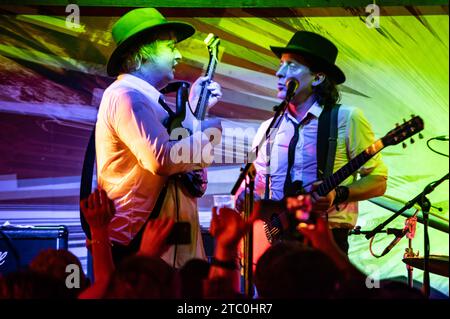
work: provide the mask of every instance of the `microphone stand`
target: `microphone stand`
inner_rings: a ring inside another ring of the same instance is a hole
[[[425,196],[432,192],[439,185],[445,180],[449,179],[449,173],[448,173],[440,179],[427,185],[424,189],[419,199],[418,198],[418,203],[421,208],[422,212],[424,229],[424,267],[423,288],[423,292],[428,299],[430,295],[430,286],[429,267],[429,263],[430,247],[428,229],[429,213],[431,206],[430,200]]]
[[[429,264],[429,258],[430,250],[428,230],[428,226],[429,212],[431,207],[431,203],[426,196],[433,191],[439,185],[445,180],[449,179],[449,173],[448,173],[442,177],[442,178],[427,185],[421,193],[405,204],[405,206],[395,213],[393,215],[373,229],[373,230],[366,234],[366,239],[369,239],[382,229],[389,223],[401,214],[408,209],[412,208],[416,202],[421,208],[423,217],[424,233],[424,266],[423,289],[424,294],[428,298],[430,294]]]
[[[287,94],[285,99],[277,106],[273,107],[275,113],[271,122],[267,129],[263,138],[252,153],[250,158],[247,156],[247,164],[242,168],[240,174],[231,191],[231,195],[235,195],[243,181],[245,181],[245,187],[244,192],[245,196],[244,209],[244,219],[245,221],[249,220],[253,210],[254,196],[254,182],[256,174],[256,170],[253,163],[256,159],[259,150],[265,142],[269,139],[272,129],[278,129],[280,123],[279,119],[285,112],[296,90],[290,94]],[[251,227],[248,233],[245,235],[243,244],[244,256],[244,294],[249,298],[253,298],[254,293],[253,286],[253,227]]]

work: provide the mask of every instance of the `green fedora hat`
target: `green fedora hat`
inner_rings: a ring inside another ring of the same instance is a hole
[[[116,44],[116,49],[112,52],[107,65],[107,73],[111,76],[117,76],[125,54],[132,46],[148,36],[157,32],[165,30],[174,32],[178,43],[179,42],[191,36],[195,33],[194,27],[187,23],[176,21],[168,21],[160,12],[153,8],[139,8],[128,12],[120,18],[112,27],[112,37]]]
[[[297,53],[313,60],[320,68],[320,70],[324,72],[338,84],[345,82],[345,76],[341,69],[335,65],[336,57],[337,59],[338,49],[331,41],[320,35],[312,32],[304,31],[297,31],[292,37],[286,47],[282,47],[270,46],[271,50],[279,57],[284,53]]]

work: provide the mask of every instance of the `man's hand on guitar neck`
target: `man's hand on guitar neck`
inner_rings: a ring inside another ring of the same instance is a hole
[[[386,190],[386,177],[382,175],[365,175],[347,187],[343,186],[338,186],[327,194],[327,196],[320,197],[315,191],[322,182],[323,181],[316,182],[313,184],[311,192],[313,208],[312,210],[316,212],[326,212],[331,206],[349,202],[360,201],[383,195]],[[343,191],[344,187],[347,189]]]
[[[209,81],[209,78],[206,76],[202,77],[199,77],[192,85],[189,96],[189,102],[193,111],[194,111],[197,106],[199,98],[201,93],[202,87],[205,83]],[[210,94],[208,102],[208,108],[210,108],[216,104],[222,96],[221,85],[216,82],[212,81],[207,83],[206,89],[209,90]]]

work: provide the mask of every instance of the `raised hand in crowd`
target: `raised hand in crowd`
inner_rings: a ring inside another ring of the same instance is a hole
[[[86,220],[90,227],[93,231],[95,230],[107,228],[113,216],[114,216],[115,210],[113,201],[108,198],[106,192],[102,189],[97,189],[89,195],[89,197],[80,201],[81,210]]]
[[[238,246],[241,240],[250,229],[255,219],[252,215],[246,222],[237,211],[229,208],[221,208],[213,207],[212,212],[212,218],[210,228],[210,233],[216,240],[216,245],[214,253],[214,257],[211,263],[209,278],[205,286],[205,297],[210,298],[224,298],[232,297],[239,294],[239,283],[240,275],[238,255]]]
[[[295,197],[287,197],[283,200],[280,201],[274,200],[259,199],[254,202],[252,215],[255,219],[259,219],[266,222],[270,222],[274,214],[276,214],[281,224],[280,226],[282,230],[286,230],[290,228],[290,223],[294,222],[295,218],[300,219],[307,219],[303,216],[309,216],[311,213],[311,197],[308,195],[300,195]]]
[[[152,257],[159,257],[168,250],[170,246],[166,242],[166,240],[174,226],[175,222],[172,218],[161,217],[160,218],[149,220],[147,224],[143,234],[141,243],[140,248],[137,254]]]
[[[292,215],[293,213],[298,223],[297,230],[305,236],[305,237],[313,247],[327,254],[331,252],[336,255],[340,255],[341,251],[335,241],[332,233],[325,218],[320,213],[313,211],[314,199],[309,195],[302,195],[295,197],[286,197],[286,208]],[[311,215],[312,213],[314,218],[308,218],[310,222],[303,222],[301,221],[306,220],[305,215]],[[345,254],[341,254],[347,258]]]
[[[87,247],[92,252],[94,279],[94,284],[82,293],[78,298],[100,298],[106,286],[110,276],[113,272],[115,268],[112,256],[111,246],[109,237],[108,226],[115,212],[114,203],[107,196],[105,191],[101,189],[97,189],[86,199],[81,200],[80,204],[81,210],[91,230],[91,240],[87,240]]]
[[[216,245],[222,248],[232,249],[237,248],[239,242],[242,238],[249,230],[254,221],[252,217],[246,222],[236,210],[224,207],[221,208],[213,207],[212,212],[212,218],[210,228],[210,233],[216,240]]]

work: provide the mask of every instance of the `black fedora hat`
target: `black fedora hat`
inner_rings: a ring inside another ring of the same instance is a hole
[[[187,23],[175,21],[168,21],[160,12],[153,8],[140,8],[130,11],[123,16],[112,26],[112,36],[117,46],[110,57],[107,66],[107,73],[111,76],[117,76],[123,59],[124,54],[130,47],[139,42],[142,38],[163,30],[173,31],[178,42],[179,42],[191,36],[195,33],[194,27]]]
[[[282,47],[270,46],[271,50],[279,57],[284,53],[297,53],[303,55],[307,58],[313,59],[316,64],[329,76],[338,84],[345,82],[345,75],[335,64],[336,58],[338,53],[338,49],[332,42],[320,35],[312,32],[304,31],[297,31],[290,40],[286,47]]]

